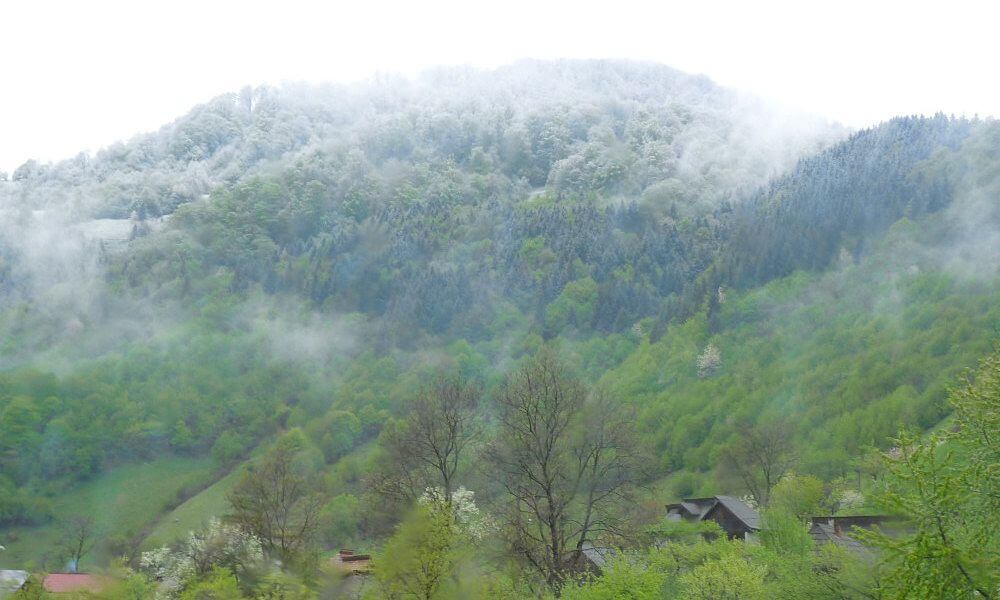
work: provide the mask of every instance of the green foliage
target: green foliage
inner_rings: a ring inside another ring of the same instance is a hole
[[[329,547],[351,547],[350,541],[357,539],[361,509],[360,501],[355,495],[348,493],[343,493],[335,496],[325,505],[320,514],[321,524],[321,529],[320,533],[323,539]]]
[[[240,589],[236,578],[230,571],[220,567],[216,567],[205,578],[186,587],[180,596],[180,600],[241,600],[245,598]]]
[[[113,572],[114,578],[108,588],[95,595],[99,600],[146,600],[157,596],[156,583],[143,574],[118,565]]]
[[[352,412],[340,410],[333,410],[322,419],[311,425],[309,429],[319,438],[318,443],[327,461],[332,463],[354,449],[362,433],[362,427],[361,422]]]
[[[48,519],[65,517],[71,504],[89,507],[109,533],[98,554],[126,552],[156,523],[151,541],[170,542],[225,509],[225,495],[247,493],[252,472],[235,466],[276,438],[296,484],[308,481],[323,543],[370,542],[374,509],[361,494],[373,440],[409,411],[412,394],[439,362],[493,391],[514,362],[551,343],[587,384],[597,383],[633,405],[653,476],[665,474],[678,496],[737,484],[713,472],[742,425],[783,421],[798,457],[797,475],[778,482],[762,548],[695,542],[706,529],[669,524],[653,532],[673,543],[648,555],[622,556],[590,585],[566,590],[583,598],[666,597],[821,597],[829,589],[851,598],[840,573],[870,585],[863,569],[826,549],[813,550],[800,521],[823,501],[822,479],[866,493],[856,458],[902,428],[929,430],[947,418],[946,387],[962,369],[987,352],[1000,320],[1000,289],[984,227],[1000,224],[995,200],[1000,190],[1000,126],[946,117],[895,119],[806,159],[765,187],[771,172],[838,135],[827,129],[790,141],[770,111],[747,108],[705,81],[655,66],[597,62],[517,65],[497,74],[440,73],[411,84],[320,89],[250,89],[206,103],[163,130],[105,150],[92,159],[19,167],[0,200],[26,215],[41,207],[67,220],[130,216],[133,240],[38,266],[21,236],[28,221],[0,225],[0,520],[10,559],[43,561],[57,534]],[[927,595],[963,585],[959,579],[987,579],[996,540],[977,521],[997,508],[969,491],[994,487],[996,455],[962,435],[941,432],[934,449],[909,438],[886,500],[916,517],[918,536],[886,544],[899,578]],[[458,545],[430,515],[406,519],[380,556],[383,588],[402,596],[459,594]],[[220,571],[198,583],[199,598],[237,597],[232,577]],[[302,596],[301,586],[276,574],[255,592],[266,597]],[[955,407],[961,431],[973,431],[984,410],[971,396]],[[949,502],[976,517],[963,524],[944,514],[947,540],[936,540],[932,526]],[[496,597],[525,591],[517,576],[498,576],[482,586]],[[73,273],[70,282],[43,288],[50,272]],[[499,483],[480,472],[486,498],[497,498]],[[251,469],[275,467],[267,455]]]
[[[765,598],[764,576],[768,573],[764,565],[755,565],[741,558],[727,558],[713,560],[697,566],[681,576],[679,582],[682,591],[679,597],[688,600],[755,600]]]
[[[211,449],[211,455],[216,462],[221,465],[227,465],[231,464],[246,454],[250,445],[250,441],[246,435],[232,430],[228,430],[223,432],[216,440]]]
[[[888,597],[941,599],[961,596],[993,598],[1000,582],[1000,538],[996,531],[996,516],[1000,511],[1000,479],[997,467],[1000,463],[1000,446],[995,439],[1000,427],[1000,354],[994,353],[984,360],[974,378],[951,393],[950,400],[955,411],[955,423],[951,429],[935,432],[924,438],[909,434],[899,437],[896,448],[886,454],[887,466],[891,475],[878,498],[886,506],[904,515],[916,531],[897,536],[875,533],[863,537],[883,549],[889,570],[884,577]]]
[[[42,582],[42,578],[38,576],[32,575],[28,579],[22,588],[11,595],[11,600],[45,600],[52,597],[44,589]]]
[[[765,510],[762,516],[762,529],[758,536],[765,547],[779,553],[789,555],[805,555],[813,550],[813,541],[808,531],[809,523],[803,518],[785,508],[772,507]]]
[[[589,329],[594,316],[595,306],[598,296],[597,282],[588,277],[583,279],[569,282],[557,298],[547,306],[545,311],[544,326],[547,332],[551,335],[569,328]]]
[[[665,541],[677,543],[692,543],[701,539],[715,539],[723,536],[723,529],[713,520],[698,521],[678,520],[679,521],[663,520],[646,531],[654,542]]]
[[[229,507],[225,496],[242,476],[242,469],[234,468],[231,472],[170,510],[159,516],[142,546],[143,550],[170,544],[186,536],[189,532],[197,530],[214,517],[218,517],[227,514]]]
[[[398,528],[373,563],[377,585],[377,597],[395,599],[412,599],[429,600],[454,597],[453,580],[461,555],[460,541],[454,526],[453,515],[447,510],[442,510],[433,506],[421,506],[414,511]]]
[[[311,459],[308,440],[301,430],[293,429],[282,436],[268,452],[257,461],[249,465],[226,496],[231,508],[226,518],[257,539],[268,556],[289,563],[310,561],[315,549],[321,503],[320,491],[315,479],[317,461]]]
[[[56,552],[62,533],[59,524],[74,515],[85,514],[94,516],[96,529],[106,536],[100,540],[88,562],[93,565],[105,565],[109,559],[120,555],[121,548],[112,548],[115,538],[124,540],[130,553],[137,534],[177,501],[176,497],[186,489],[199,487],[211,477],[211,462],[204,459],[176,458],[164,458],[143,463],[118,466],[93,479],[47,499],[54,519],[41,526],[28,527],[22,526],[5,528],[0,536],[0,544],[8,549],[2,553],[4,559],[19,564],[28,564],[40,569],[63,569],[65,564]]]
[[[99,474],[106,465],[124,460],[151,459],[165,454],[204,455],[210,449],[221,464],[230,464],[278,426],[282,413],[278,407],[290,398],[306,393],[303,379],[295,367],[269,365],[248,336],[215,334],[194,337],[156,351],[139,346],[119,358],[80,364],[72,375],[59,379],[44,376],[29,369],[0,374],[0,443],[9,447],[0,454],[0,487],[11,479],[20,491],[13,499],[0,503],[0,523],[36,522],[45,516],[44,482],[70,484]]]
[[[911,269],[916,254],[901,259],[907,244],[905,235],[854,266],[820,275],[798,274],[746,293],[729,292],[717,315],[718,330],[712,339],[726,357],[725,367],[708,379],[698,379],[696,360],[712,333],[706,313],[669,327],[659,341],[640,345],[622,364],[605,374],[602,381],[638,407],[645,437],[670,470],[709,470],[717,464],[719,450],[736,434],[738,424],[781,419],[792,423],[785,431],[798,456],[796,471],[826,480],[850,474],[850,459],[873,445],[884,449],[899,427],[928,428],[946,416],[945,389],[961,370],[989,351],[992,333],[1000,316],[1000,291],[994,278],[984,281],[956,277],[935,269],[933,257],[926,257],[927,269]],[[739,483],[722,482],[735,490]]]
[[[832,545],[817,549],[791,547],[775,548],[727,540],[722,537],[710,542],[693,538],[686,541],[670,541],[648,551],[622,554],[608,564],[600,576],[564,589],[563,596],[575,600],[632,600],[638,598],[689,599],[742,598],[795,600],[801,598],[836,600],[871,598],[877,593],[870,564],[864,558]]]
[[[801,520],[821,513],[825,498],[824,483],[814,476],[804,476],[788,473],[772,489],[768,508],[785,513]]]
[[[568,585],[564,587],[561,596],[565,600],[658,600],[663,598],[663,590],[669,575],[665,572],[650,568],[641,561],[633,560],[627,556],[612,560],[607,566],[605,574],[583,585],[578,586]]]
[[[254,600],[310,600],[316,597],[315,591],[310,588],[290,574],[279,572],[266,574],[254,588],[253,596]]]

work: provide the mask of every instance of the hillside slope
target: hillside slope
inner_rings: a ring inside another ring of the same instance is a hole
[[[96,156],[50,166],[27,165],[2,190],[0,334],[0,523],[23,536],[73,514],[60,499],[141,461],[174,460],[225,469],[244,462],[254,447],[283,433],[301,437],[308,463],[327,498],[327,543],[370,535],[359,499],[370,458],[365,449],[393,419],[406,414],[415,390],[439,366],[457,370],[490,391],[513,365],[546,344],[559,350],[587,382],[599,382],[638,411],[643,442],[656,453],[655,479],[670,475],[678,495],[732,484],[714,470],[739,425],[779,422],[797,447],[800,470],[830,480],[846,476],[866,446],[884,446],[899,427],[932,428],[945,416],[944,389],[988,349],[999,328],[1000,128],[996,123],[945,118],[899,118],[831,145],[841,131],[804,119],[777,128],[784,116],[700,79],[648,64],[527,63],[488,73],[443,70],[414,83],[381,81],[349,88],[254,90],[215,100],[161,130]],[[219,511],[221,486],[194,500],[190,516]],[[106,216],[120,240],[89,236]],[[141,517],[143,528],[161,519],[157,508]],[[487,504],[493,482],[475,480]],[[161,520],[157,536],[177,534]]]

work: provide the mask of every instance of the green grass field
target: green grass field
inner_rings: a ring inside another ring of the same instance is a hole
[[[99,477],[52,498],[55,520],[41,527],[18,527],[0,534],[0,542],[7,548],[0,556],[0,568],[43,570],[60,570],[65,568],[59,549],[62,533],[61,520],[78,515],[91,517],[95,523],[98,537],[104,539],[80,562],[82,570],[107,563],[114,553],[113,540],[135,537],[160,517],[183,488],[204,483],[212,476],[213,464],[211,459],[191,459],[174,457],[137,464],[115,467]]]
[[[226,499],[226,494],[236,482],[242,470],[241,466],[237,467],[224,477],[164,515],[158,520],[150,533],[140,547],[145,550],[168,544],[187,535],[189,531],[197,530],[212,517],[220,517],[226,513],[228,507]]]
[[[171,543],[186,536],[189,532],[200,529],[211,517],[222,517],[228,510],[226,495],[236,483],[248,464],[267,450],[271,446],[267,443],[254,449],[246,460],[233,466],[230,472],[170,511],[160,515],[158,519],[150,523],[149,533],[141,543],[141,550],[147,550]]]

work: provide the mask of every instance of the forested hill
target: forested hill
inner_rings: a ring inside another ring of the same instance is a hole
[[[256,178],[217,195],[216,201],[185,206],[174,215],[173,237],[152,237],[134,245],[133,252],[112,264],[111,276],[136,291],[180,298],[190,295],[192,282],[218,277],[220,266],[238,290],[258,286],[267,293],[292,293],[318,306],[385,319],[391,339],[410,344],[413,332],[457,335],[466,339],[487,339],[499,313],[510,307],[530,317],[545,339],[570,331],[623,332],[645,318],[658,315],[674,321],[691,316],[720,286],[747,288],[799,270],[822,270],[843,252],[856,260],[900,217],[917,218],[949,207],[961,177],[954,167],[924,164],[935,152],[955,151],[974,128],[973,123],[940,117],[900,119],[862,133],[800,164],[761,192],[744,199],[737,192],[714,207],[683,216],[673,203],[669,207],[635,197],[553,192],[517,197],[517,186],[488,187],[491,196],[483,200],[481,174],[458,168],[411,172],[398,188],[382,180],[373,189],[390,189],[388,196],[364,203],[369,214],[361,220],[345,215],[337,202],[333,163],[318,157],[274,178]],[[171,239],[171,253],[164,253],[163,239]]]
[[[94,284],[107,270],[96,261],[110,262],[113,283],[171,298],[205,295],[197,286],[231,275],[234,290],[260,284],[267,292],[290,291],[332,311],[384,315],[412,330],[445,331],[452,327],[472,328],[493,319],[494,299],[512,300],[521,310],[539,314],[569,284],[593,268],[600,286],[601,307],[583,318],[603,330],[620,329],[657,310],[662,296],[676,292],[706,265],[717,246],[715,209],[737,188],[752,189],[808,153],[840,138],[841,130],[811,118],[779,111],[695,77],[656,65],[594,61],[519,64],[491,72],[441,70],[414,81],[380,80],[355,86],[258,88],[215,99],[161,130],[97,153],[54,165],[25,164],[3,188],[3,296],[12,304],[27,301],[50,325],[56,313],[64,326],[97,328],[109,311],[148,316],[148,302],[125,308]],[[39,323],[32,333],[43,348],[61,334]],[[167,227],[163,233],[135,243],[124,256],[118,252],[126,241]],[[21,337],[20,349],[38,346]],[[565,319],[553,314],[553,328]]]
[[[793,170],[746,196],[738,196],[722,210],[726,242],[710,266],[687,291],[685,301],[670,318],[689,316],[711,292],[721,286],[752,287],[799,270],[822,270],[844,254],[855,261],[877,243],[888,227],[903,217],[915,218],[947,208],[958,192],[966,173],[979,167],[959,166],[943,160],[927,161],[935,155],[947,155],[961,146],[973,131],[984,129],[979,124],[938,115],[932,118],[905,117],[892,120],[877,127],[853,134],[849,139],[814,156],[804,157]],[[977,145],[986,146],[995,143],[995,127],[984,132]]]
[[[11,175],[18,186],[10,199],[35,209],[70,205],[76,217],[109,218],[166,214],[214,189],[319,154],[338,165],[337,179],[356,188],[339,190],[347,212],[368,209],[363,176],[404,178],[407,166],[448,167],[488,174],[493,181],[537,188],[547,186],[555,194],[644,194],[665,203],[711,202],[734,186],[755,186],[794,163],[797,158],[839,138],[842,130],[815,118],[777,110],[759,101],[719,87],[704,77],[687,75],[664,66],[620,61],[523,62],[493,71],[441,68],[412,81],[388,76],[353,85],[261,87],[215,98],[160,130],[105,149],[52,165],[28,161]]]
[[[233,485],[225,476],[283,435],[293,435],[324,498],[324,546],[376,540],[397,520],[364,501],[366,476],[377,468],[379,440],[409,414],[419,387],[444,368],[484,389],[484,415],[505,375],[544,348],[555,351],[583,383],[602,386],[611,404],[635,410],[642,445],[654,452],[649,480],[658,495],[740,493],[719,462],[743,425],[778,424],[800,453],[800,471],[841,485],[867,447],[885,448],[899,428],[929,429],[947,419],[946,388],[988,350],[999,326],[1000,128],[996,122],[934,116],[898,118],[852,135],[815,119],[782,111],[666,67],[613,61],[520,63],[494,71],[440,70],[413,81],[386,78],[351,86],[258,88],[215,99],[159,130],[97,153],[48,166],[29,161],[0,187],[0,525],[11,528],[10,556],[34,559],[71,502],[145,460],[169,497],[119,527],[107,507],[95,507],[119,538],[103,546],[104,558],[138,545],[177,503],[212,483]],[[464,482],[487,506],[502,502],[495,483],[478,473]],[[193,499],[197,519],[217,513],[223,493],[214,487]]]

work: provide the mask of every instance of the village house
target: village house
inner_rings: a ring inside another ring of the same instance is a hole
[[[740,499],[729,496],[715,496],[703,498],[684,499],[680,502],[667,505],[667,521],[713,521],[721,527],[729,539],[739,539],[752,542],[756,540],[762,526],[759,512]],[[814,516],[809,519],[809,533],[817,544],[833,543],[854,551],[865,551],[864,546],[851,535],[854,529],[870,529],[874,527],[898,529],[902,524],[900,520],[892,517],[875,515],[861,515],[857,516]]]
[[[702,498],[685,499],[678,503],[667,505],[667,521],[713,521],[721,527],[729,539],[739,539],[747,541],[754,541],[760,530],[760,517],[758,512],[740,499],[730,496],[715,496]]]
[[[580,555],[581,563],[578,569],[600,576],[608,562],[616,556],[616,552],[613,548],[603,547],[599,547],[590,542],[585,542],[582,546]]]
[[[898,532],[905,529],[905,523],[901,520],[894,517],[875,515],[860,515],[856,516],[819,516],[811,517],[809,533],[817,544],[824,543],[833,543],[858,552],[866,551],[865,546],[852,536],[852,532],[858,529],[871,529],[876,527],[888,533]]]

